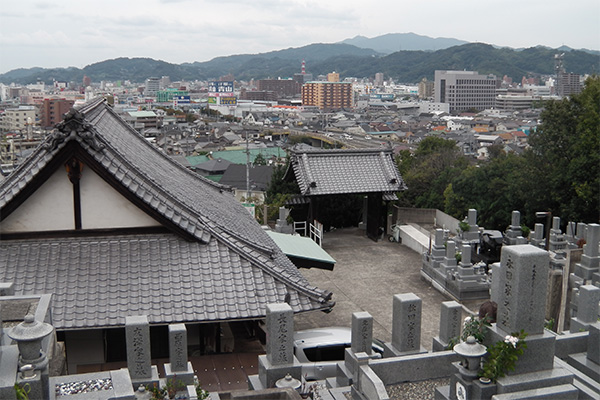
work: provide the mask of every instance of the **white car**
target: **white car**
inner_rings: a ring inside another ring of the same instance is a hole
[[[344,360],[345,349],[351,347],[351,329],[344,327],[330,327],[326,328],[318,328],[294,332],[294,353],[296,357],[302,365],[302,374],[306,380],[320,380],[336,376],[337,363]],[[383,345],[379,340],[373,340],[373,351],[381,357],[383,350]]]

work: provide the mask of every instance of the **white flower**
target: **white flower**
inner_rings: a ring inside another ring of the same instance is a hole
[[[504,340],[505,343],[510,344],[515,348],[517,347],[517,344],[519,340],[518,338],[510,335],[507,335]]]

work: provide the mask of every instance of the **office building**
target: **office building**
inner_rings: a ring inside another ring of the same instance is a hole
[[[146,79],[145,84],[144,95],[149,96],[155,96],[156,94],[160,89],[160,84],[161,80],[160,79],[155,77],[151,77],[151,78]]]
[[[436,70],[434,84],[434,102],[439,103],[448,103],[450,112],[461,112],[471,110],[483,110],[493,108],[495,104],[497,80],[495,75],[484,75],[480,74],[476,71],[444,71]]]
[[[257,90],[260,91],[270,92],[274,92],[278,98],[285,97],[294,97],[300,95],[301,91],[301,84],[294,80],[286,79],[266,79],[262,80],[257,80]]]
[[[346,82],[318,82],[309,82],[303,85],[302,90],[302,104],[305,106],[316,106],[322,109],[335,109],[352,108],[353,104],[353,96],[352,83]]]

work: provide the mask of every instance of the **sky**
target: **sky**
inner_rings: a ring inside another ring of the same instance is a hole
[[[421,0],[417,1],[385,0],[366,1],[344,0],[123,0],[63,0],[59,1],[29,0],[0,0],[0,74],[18,68],[42,67],[47,68],[72,66],[82,68],[90,64],[120,57],[146,57],[178,64],[183,62],[208,61],[216,57],[237,54],[253,54],[317,43],[334,43],[360,35],[370,38],[390,33],[413,33],[433,37],[449,37],[472,42],[480,42],[517,48],[544,45],[554,48],[564,45],[574,48],[600,49],[600,0],[572,0],[565,2],[542,0]]]

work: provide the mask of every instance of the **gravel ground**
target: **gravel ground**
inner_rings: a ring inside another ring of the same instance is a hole
[[[391,385],[386,387],[388,394],[392,400],[433,400],[434,398],[435,388],[439,386],[449,385],[450,379],[443,378],[441,379],[434,379],[416,382],[411,382],[395,385]]]

